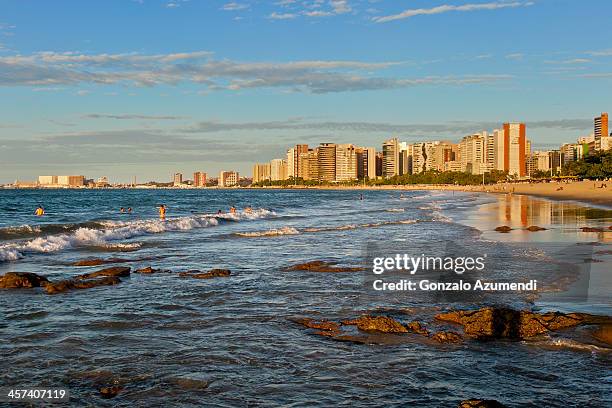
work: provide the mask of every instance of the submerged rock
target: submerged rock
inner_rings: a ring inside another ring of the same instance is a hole
[[[113,386],[109,386],[101,387],[99,390],[100,396],[103,398],[108,399],[113,398],[119,394],[123,389],[124,388],[120,385],[111,385]]]
[[[131,268],[129,267],[109,267],[111,268],[106,268],[98,271],[85,274],[77,275],[74,279],[78,280],[82,280],[100,277],[126,277],[130,276],[130,272]]]
[[[441,331],[443,332],[438,332],[433,335],[432,339],[440,343],[460,343],[462,340],[462,336],[457,333],[450,331]]]
[[[502,233],[507,233],[513,230],[512,229],[512,228],[508,226],[500,226],[494,229],[496,230],[494,231]]]
[[[583,227],[581,228],[582,232],[604,232],[604,230],[603,228],[595,227]]]
[[[227,269],[212,269],[206,273],[202,273],[198,270],[193,270],[185,272],[179,273],[179,277],[188,277],[198,279],[209,279],[217,277],[228,277],[231,275],[231,271]]]
[[[121,283],[121,281],[118,277],[114,276],[107,276],[99,279],[77,280],[66,280],[47,284],[45,287],[46,292],[49,294],[54,294],[64,292],[69,290],[78,289],[86,289],[95,287],[100,286],[108,286],[115,285]]]
[[[412,321],[406,325],[406,327],[409,331],[425,336],[429,336],[429,334],[428,330],[423,327],[420,322],[416,321]]]
[[[593,337],[599,341],[604,343],[608,345],[608,346],[612,346],[612,324],[605,324],[603,325],[592,332]]]
[[[172,273],[172,271],[163,269],[156,269],[150,266],[147,267],[135,270],[134,273],[145,274],[168,273]]]
[[[10,289],[21,288],[29,288],[45,286],[49,282],[47,278],[43,276],[34,273],[24,272],[7,272],[6,274],[0,277],[0,288]]]
[[[304,263],[298,264],[285,268],[286,271],[299,271],[322,272],[354,272],[363,271],[363,268],[357,267],[347,267],[335,266],[337,262],[331,262],[317,260]]]
[[[399,322],[387,316],[373,316],[365,315],[356,319],[344,321],[341,323],[344,325],[356,325],[359,330],[368,332],[397,333],[407,333],[408,329]]]
[[[531,232],[535,232],[547,230],[547,228],[536,226],[529,226],[526,230]]]
[[[459,408],[506,408],[506,406],[495,400],[487,400],[474,399],[470,400],[464,400],[459,404]]]
[[[325,320],[320,320],[318,321],[311,318],[299,318],[297,319],[293,319],[294,322],[302,325],[308,328],[315,329],[327,332],[323,333],[316,333],[323,335],[333,335],[329,332],[340,332],[340,324],[336,322]]]
[[[585,315],[576,313],[565,314],[558,312],[552,312],[541,314],[528,311],[517,311],[512,309],[488,307],[474,311],[456,311],[435,315],[436,320],[458,324],[463,326],[466,335],[478,338],[497,338],[524,339],[547,333],[548,332],[572,327],[589,322]]]
[[[78,261],[72,264],[72,266],[96,266],[113,263],[121,263],[132,262],[131,260],[119,258],[102,259],[96,258],[92,258],[94,259],[86,259]]]

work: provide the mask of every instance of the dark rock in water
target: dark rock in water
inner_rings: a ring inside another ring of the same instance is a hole
[[[471,400],[465,400],[460,403],[458,408],[506,408],[506,406],[495,400],[486,400],[475,399]]]
[[[45,286],[49,282],[47,278],[43,276],[34,273],[24,272],[7,272],[6,274],[0,277],[0,288],[10,289],[21,288],[29,288]]]
[[[113,398],[119,394],[123,389],[124,388],[120,385],[111,385],[113,386],[109,386],[101,387],[99,390],[100,396],[103,398],[108,399]]]
[[[595,227],[583,227],[581,228],[582,232],[604,232],[604,230],[603,228]]]
[[[45,287],[46,292],[49,294],[54,294],[64,292],[69,290],[78,289],[86,289],[95,287],[100,286],[108,286],[115,285],[121,283],[121,281],[118,277],[114,276],[109,276],[98,279],[80,280],[66,280],[47,284]]]
[[[593,337],[599,341],[604,343],[608,345],[608,346],[612,346],[612,324],[605,324],[603,325],[592,332]]]
[[[317,260],[295,265],[285,268],[286,271],[299,271],[322,272],[354,272],[363,271],[363,268],[357,267],[347,267],[335,266],[336,262],[330,262]]]
[[[78,261],[72,264],[72,266],[97,266],[112,263],[121,263],[132,262],[132,261],[127,259],[117,258],[103,259],[95,258],[93,259],[87,259]]]
[[[310,318],[300,318],[296,319],[293,319],[293,321],[304,326],[308,328],[320,330],[326,332],[318,332],[315,334],[328,335],[333,335],[332,331],[333,332],[340,332],[340,324],[336,322],[331,321],[323,320],[318,321]]]
[[[434,317],[438,320],[463,325],[465,335],[483,339],[492,338],[525,339],[557,330],[573,327],[588,322],[587,315],[575,313],[565,314],[557,312],[551,312],[542,314],[526,311],[517,311],[512,309],[488,307],[474,311],[457,311],[439,314]]]
[[[535,232],[547,230],[547,228],[545,228],[537,226],[529,226],[526,230],[531,232]]]
[[[386,333],[407,333],[409,330],[396,320],[386,316],[370,316],[366,315],[352,320],[343,321],[342,324],[347,325],[356,325],[359,330],[370,332],[372,331]]]
[[[156,269],[150,266],[147,267],[135,270],[134,273],[145,274],[168,273],[172,273],[172,271],[163,269]]]
[[[412,321],[406,325],[407,329],[412,332],[425,336],[429,336],[429,334],[428,330],[423,327],[420,322],[416,321]]]
[[[109,267],[111,268],[106,268],[95,272],[79,275],[73,279],[80,280],[89,279],[93,278],[102,277],[126,277],[130,276],[130,272],[131,268],[129,267]]]
[[[496,230],[494,231],[502,233],[507,233],[513,230],[512,229],[512,228],[508,226],[500,226],[494,229]]]
[[[217,277],[228,277],[231,275],[231,271],[227,269],[212,269],[206,273],[202,273],[198,270],[193,270],[185,272],[179,273],[179,277],[188,277],[198,279],[209,279]]]
[[[462,336],[457,333],[450,331],[442,331],[444,332],[439,332],[435,333],[432,337],[432,339],[440,343],[460,343],[462,340]]]

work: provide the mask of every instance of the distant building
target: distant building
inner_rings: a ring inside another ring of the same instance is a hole
[[[207,173],[203,172],[194,172],[193,175],[193,186],[196,187],[205,187],[207,183]]]
[[[183,177],[182,173],[175,173],[173,176],[173,185],[176,186],[180,186],[183,182]]]
[[[323,182],[332,182],[336,180],[336,144],[330,143],[322,143],[318,148],[318,158],[319,176],[319,180]]]
[[[484,174],[488,169],[486,161],[486,144],[488,136],[481,133],[477,133],[472,135],[464,137],[459,144],[461,171],[473,174]]]
[[[333,181],[340,182],[349,181],[357,179],[357,158],[355,146],[351,144],[340,144],[336,146],[336,155],[335,153],[336,163],[335,180]]]
[[[253,178],[251,182],[256,183],[268,180],[270,180],[271,176],[271,167],[270,163],[266,163],[260,164],[258,163],[253,166]]]
[[[58,185],[62,186],[75,187],[80,187],[85,185],[85,177],[81,175],[72,175],[68,176],[57,176],[58,184]]]
[[[38,179],[38,183],[41,185],[57,185],[58,183],[58,176],[39,176]]]
[[[288,178],[287,173],[287,164],[286,160],[280,159],[275,159],[270,161],[270,176],[272,181],[276,181],[285,180]]]
[[[600,116],[594,118],[594,132],[595,150],[603,150],[601,144],[601,139],[609,136],[609,128],[608,113],[603,112]]]
[[[525,127],[525,123],[506,123],[503,125],[504,133],[504,171],[507,171],[509,175],[524,177],[526,176],[526,161],[527,145]]]
[[[314,149],[310,149],[306,152],[301,153],[299,157],[299,166],[298,171],[299,177],[305,180],[319,180],[318,155],[318,148]]]
[[[307,144],[299,144],[294,147],[287,150],[287,173],[288,177],[292,177],[297,178],[302,176],[300,173],[299,163],[300,155],[307,153],[309,149]]]
[[[221,187],[230,187],[238,185],[239,177],[239,173],[234,171],[221,171],[218,180],[218,186]]]
[[[393,138],[384,142],[382,146],[383,163],[382,164],[383,178],[389,178],[400,175],[400,160],[399,143],[397,138]]]
[[[372,180],[376,178],[376,152],[374,147],[362,147],[356,148],[357,164],[357,178],[362,179],[367,178]]]

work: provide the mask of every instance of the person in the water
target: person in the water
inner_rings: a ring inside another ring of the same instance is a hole
[[[160,218],[164,219],[166,215],[166,206],[163,204],[162,203],[159,207],[159,214]]]
[[[244,211],[246,212],[244,213],[251,214],[253,211],[251,206],[247,206]]]
[[[130,215],[132,212],[132,208],[130,207],[128,207],[127,211]]]
[[[220,209],[217,211],[218,216],[219,215],[224,214],[224,211]]]
[[[122,215],[125,211],[124,207],[120,207],[120,213],[122,213]]]
[[[233,214],[237,213],[236,212],[236,209],[233,205],[230,209],[230,213]]]
[[[43,216],[45,212],[43,207],[39,205],[35,211],[35,215],[41,217],[39,216]]]

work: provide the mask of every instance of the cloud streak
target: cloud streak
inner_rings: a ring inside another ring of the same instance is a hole
[[[453,12],[466,12],[486,10],[494,10],[508,8],[526,7],[535,4],[531,2],[514,1],[516,2],[500,2],[478,3],[472,3],[460,5],[443,5],[430,8],[408,9],[400,13],[391,15],[373,17],[372,20],[377,23],[383,23],[410,18],[423,15],[432,15]]]

